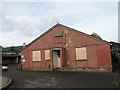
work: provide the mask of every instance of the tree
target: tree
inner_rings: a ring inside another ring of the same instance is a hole
[[[93,33],[90,35],[94,37],[102,40],[102,39],[97,33]]]
[[[15,49],[14,45],[13,47],[12,45],[10,48],[10,51],[14,51]]]

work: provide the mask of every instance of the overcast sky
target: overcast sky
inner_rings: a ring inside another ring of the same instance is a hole
[[[50,0],[45,1],[41,0],[3,0],[0,4],[0,45],[5,46],[16,46],[21,45],[24,43],[28,44],[29,43],[47,30],[51,27],[56,24],[57,21],[62,24],[71,27],[88,34],[92,34],[94,32],[101,36],[103,40],[109,41],[113,41],[118,42],[118,2],[119,0],[76,0],[67,1],[61,0],[56,1],[48,2]]]

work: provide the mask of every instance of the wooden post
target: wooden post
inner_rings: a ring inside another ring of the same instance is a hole
[[[17,65],[18,63],[18,57],[17,55],[16,59]]]
[[[120,65],[120,53],[118,51],[118,61]]]

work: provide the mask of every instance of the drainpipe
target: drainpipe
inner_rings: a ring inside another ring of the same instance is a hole
[[[52,52],[52,58],[51,67],[51,71],[53,71],[53,50],[51,50]]]

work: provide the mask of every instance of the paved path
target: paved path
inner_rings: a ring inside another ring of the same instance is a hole
[[[11,78],[2,76],[0,76],[0,88],[5,88],[9,86],[12,81]]]
[[[93,72],[55,72],[57,71],[53,72],[40,72],[20,71],[16,69],[18,68],[14,65],[10,66],[8,66],[8,70],[7,72],[3,72],[3,75],[9,77],[13,80],[13,84],[9,86],[11,87],[9,88],[117,88],[116,82],[117,76],[118,78],[117,74],[113,73],[109,73]]]

